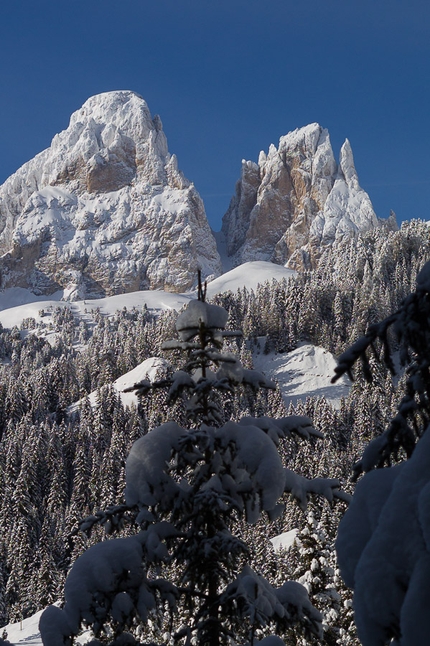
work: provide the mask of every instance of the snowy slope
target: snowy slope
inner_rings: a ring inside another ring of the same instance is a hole
[[[270,379],[277,381],[286,407],[291,403],[296,404],[300,399],[305,401],[307,397],[324,397],[335,407],[339,407],[341,397],[345,397],[349,394],[350,383],[345,376],[335,384],[330,384],[336,362],[332,354],[324,349],[307,344],[289,353],[264,355],[260,353],[254,354],[254,365],[256,369],[262,372]],[[168,368],[169,364],[164,358],[152,357],[144,361],[131,371],[123,375],[114,382],[113,386],[119,393],[124,406],[129,406],[137,404],[137,398],[135,394],[122,392],[127,388],[144,379],[152,381],[156,378],[160,378]],[[95,405],[98,392],[94,392],[89,395],[90,402]],[[70,407],[68,412],[72,413],[79,408],[79,402]]]
[[[34,615],[18,623],[10,624],[5,627],[7,634],[7,640],[12,644],[16,644],[23,643],[29,646],[42,646],[42,642],[38,626],[40,617],[43,611],[39,611]],[[2,627],[0,634],[0,636],[4,629]]]
[[[67,304],[77,316],[83,316],[92,309],[99,308],[103,314],[110,315],[123,308],[142,307],[146,304],[149,309],[155,311],[173,309],[178,310],[195,296],[194,292],[180,294],[161,290],[145,290],[97,299],[87,299]],[[208,284],[208,297],[230,290],[234,292],[238,289],[244,287],[255,290],[258,284],[266,281],[286,279],[294,276],[295,272],[278,265],[268,262],[258,261],[247,263],[228,272]],[[5,327],[19,326],[23,318],[32,317],[41,320],[38,311],[43,308],[47,313],[51,307],[66,306],[64,302],[60,301],[61,293],[57,293],[54,299],[48,300],[42,296],[38,297],[28,290],[21,288],[10,288],[0,292],[0,323]]]
[[[255,291],[258,285],[266,281],[288,279],[293,278],[297,273],[283,266],[263,261],[254,261],[252,262],[247,262],[223,274],[209,283],[207,290],[207,296],[210,298],[219,293],[223,293],[227,291],[235,292],[239,289],[245,287],[249,290],[253,289]]]
[[[123,375],[113,382],[113,387],[120,395],[121,400],[124,407],[130,407],[138,404],[138,397],[132,392],[124,392],[124,390],[145,379],[147,379],[152,382],[159,378],[163,377],[169,367],[169,362],[163,358],[157,357],[152,357],[145,360],[133,369]],[[92,406],[95,406],[97,401],[97,391],[93,391],[88,397]],[[79,401],[68,408],[68,413],[71,414],[79,409]]]
[[[295,528],[279,535],[269,540],[270,541],[275,551],[283,550],[287,550],[292,547],[296,539],[297,534],[299,529]]]
[[[304,345],[287,354],[272,354],[266,355],[261,351],[254,355],[254,367],[279,383],[284,401],[287,406],[309,396],[322,396],[337,406],[341,398],[349,393],[349,383],[345,376],[334,385],[330,383],[336,362],[333,356],[326,350],[309,345]],[[136,292],[97,299],[66,303],[62,301],[29,300],[35,296],[27,290],[17,288],[0,292],[0,323],[5,327],[20,326],[24,318],[33,317],[39,322],[49,323],[50,314],[55,307],[71,307],[75,316],[87,318],[92,309],[99,308],[104,315],[111,315],[123,308],[141,307],[145,305],[154,312],[169,309],[180,310],[190,299],[195,298],[195,293],[177,294],[161,290]],[[255,289],[259,283],[263,283],[267,280],[289,278],[294,276],[295,272],[284,267],[263,261],[247,262],[224,274],[208,284],[208,297],[231,290],[235,291],[240,288]],[[145,362],[113,384],[119,391],[143,378],[152,365]],[[135,401],[134,395],[123,395],[125,406]],[[147,359],[149,363],[160,359]],[[40,316],[43,308],[44,316]]]
[[[339,406],[341,398],[347,396],[351,385],[347,377],[343,377],[334,384],[330,383],[334,373],[334,369],[337,365],[334,357],[328,350],[309,344],[303,344],[291,352],[283,354],[256,352],[253,357],[255,368],[263,372],[272,379],[278,382],[284,403],[288,407],[290,403],[295,404],[301,399],[305,401],[307,397],[324,397],[335,407]]]

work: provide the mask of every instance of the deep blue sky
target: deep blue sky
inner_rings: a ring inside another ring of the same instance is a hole
[[[336,158],[345,137],[350,139],[361,184],[369,193],[378,216],[387,217],[392,208],[400,221],[418,217],[430,220],[430,157],[428,153],[430,131],[430,2],[424,0],[145,0],[0,0],[0,183],[38,152],[49,146],[53,136],[68,125],[69,117],[91,95],[114,89],[131,89],[144,96],[152,113],[161,115],[171,154],[176,152],[180,167],[201,193],[212,228],[218,230],[240,172],[241,158],[257,160],[259,153],[292,129],[316,121],[329,130]]]

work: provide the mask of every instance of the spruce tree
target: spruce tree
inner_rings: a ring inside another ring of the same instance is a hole
[[[283,438],[296,434],[304,439],[322,435],[312,427],[309,418],[294,416],[277,419],[245,417],[237,423],[225,420],[221,403],[223,393],[232,393],[239,385],[256,390],[275,386],[263,374],[243,367],[234,355],[222,351],[224,337],[233,333],[225,330],[228,314],[223,308],[206,303],[204,290],[200,284],[198,300],[190,302],[175,324],[179,339],[164,343],[164,349],[184,352],[188,356],[183,369],[158,382],[142,381],[133,388],[143,397],[151,390],[167,387],[169,402],[183,398],[188,421],[186,429],[174,421],[168,421],[153,429],[134,443],[127,459],[125,505],[113,506],[85,520],[80,528],[89,531],[98,523],[103,524],[109,533],[121,530],[127,522],[133,523],[137,533],[131,536],[104,541],[90,548],[75,563],[65,584],[65,608],[50,606],[42,616],[40,626],[45,646],[65,644],[85,626],[90,627],[95,637],[112,643],[143,642],[152,637],[177,643],[219,646],[230,641],[253,642],[256,630],[270,626],[282,633],[299,623],[305,632],[321,637],[321,616],[311,605],[303,587],[291,580],[276,588],[247,564],[248,547],[234,532],[239,520],[254,523],[265,513],[271,521],[283,512],[282,496],[289,492],[305,509],[308,492],[317,493],[329,499],[346,497],[339,490],[339,481],[324,479],[308,480],[283,467],[277,448]],[[156,621],[170,634],[163,637],[150,629]],[[164,619],[166,609],[172,617],[167,625]],[[166,578],[174,572],[173,581]]]

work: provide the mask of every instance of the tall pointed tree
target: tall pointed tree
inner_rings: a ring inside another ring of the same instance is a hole
[[[154,383],[144,380],[132,388],[143,397],[153,389],[167,388],[170,403],[183,397],[188,420],[188,428],[180,427],[176,421],[166,421],[133,443],[126,465],[126,504],[110,508],[85,520],[81,527],[88,531],[100,521],[111,532],[122,528],[127,519],[135,524],[137,535],[105,541],[93,546],[76,561],[65,584],[65,608],[49,607],[42,616],[40,626],[45,646],[65,644],[84,626],[89,626],[97,638],[103,633],[133,641],[132,633],[145,640],[152,636],[146,624],[149,614],[162,622],[167,607],[171,615],[170,623],[165,627],[174,643],[219,646],[230,641],[254,641],[255,630],[272,626],[281,633],[298,623],[310,634],[321,636],[321,616],[311,605],[303,587],[291,580],[276,588],[246,564],[248,548],[235,533],[236,522],[242,520],[254,524],[263,513],[273,520],[283,512],[282,496],[289,492],[305,509],[308,492],[320,494],[331,500],[344,497],[337,481],[321,478],[308,480],[283,467],[277,448],[282,438],[295,434],[304,438],[321,435],[306,417],[246,417],[237,422],[225,421],[220,398],[241,385],[256,390],[275,386],[259,372],[244,368],[233,354],[222,351],[224,337],[237,333],[226,331],[227,311],[205,301],[205,290],[200,284],[198,300],[191,301],[176,321],[177,339],[163,343],[166,350],[180,350],[187,355],[185,366],[171,376]],[[174,581],[166,578],[174,571]]]

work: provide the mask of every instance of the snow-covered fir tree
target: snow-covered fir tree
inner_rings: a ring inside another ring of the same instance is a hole
[[[321,612],[323,619],[323,642],[329,646],[341,645],[346,646],[358,646],[359,642],[357,637],[353,617],[352,604],[352,593],[343,584],[337,564],[334,541],[336,530],[337,518],[323,519],[318,511],[311,510],[308,514],[306,525],[297,533],[294,545],[287,556],[294,566],[293,572],[294,578],[304,585],[313,603]],[[306,640],[301,640],[301,645],[306,646]]]
[[[42,615],[40,626],[45,646],[65,644],[84,627],[90,627],[95,638],[117,643],[122,640],[145,642],[154,636],[148,626],[162,622],[167,609],[171,618],[164,628],[174,643],[194,643],[218,646],[231,640],[242,643],[254,641],[255,632],[271,625],[278,634],[299,623],[305,633],[321,637],[321,616],[310,603],[303,585],[289,580],[277,588],[247,565],[248,546],[235,535],[234,527],[242,519],[254,524],[264,512],[273,520],[283,511],[282,497],[289,492],[304,508],[308,493],[321,494],[331,501],[335,498],[345,499],[337,480],[320,478],[309,480],[284,467],[276,447],[283,438],[296,434],[304,439],[321,435],[312,425],[309,418],[294,416],[273,419],[265,417],[244,417],[237,423],[225,420],[219,397],[240,385],[254,389],[275,387],[261,373],[243,367],[234,355],[222,351],[224,337],[235,334],[225,330],[228,315],[225,309],[205,302],[204,291],[200,287],[199,300],[191,301],[175,323],[179,339],[165,342],[164,349],[184,351],[188,356],[185,366],[170,377],[154,384],[144,381],[134,387],[143,396],[152,389],[168,385],[171,402],[183,396],[189,423],[186,429],[174,421],[165,422],[134,442],[127,460],[125,506],[110,508],[84,521],[80,528],[88,529],[98,522],[106,525],[110,532],[130,518],[136,527],[136,535],[104,541],[92,547],[76,561],[66,581],[64,609],[51,605]],[[174,567],[177,571],[173,581],[163,575]],[[183,606],[186,612],[178,613],[178,606]]]

